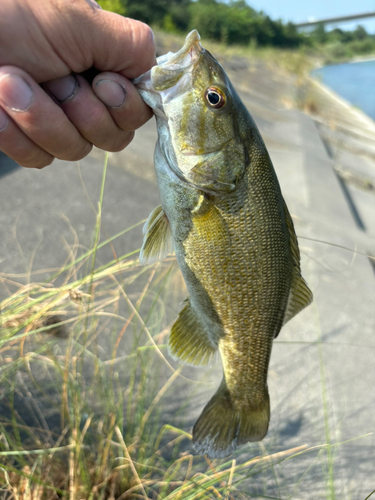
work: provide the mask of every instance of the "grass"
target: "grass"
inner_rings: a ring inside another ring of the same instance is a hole
[[[164,305],[172,295],[183,298],[184,291],[173,258],[164,264],[142,269],[138,262],[138,252],[118,257],[102,266],[96,266],[97,248],[111,244],[115,236],[100,243],[101,212],[107,165],[105,161],[92,248],[78,257],[72,248],[71,259],[46,282],[18,286],[18,290],[1,303],[0,384],[2,392],[0,428],[0,482],[5,498],[24,499],[55,498],[84,499],[139,498],[203,498],[207,491],[219,498],[229,498],[241,471],[254,470],[262,464],[271,463],[300,450],[287,450],[272,456],[258,457],[243,465],[230,460],[217,466],[210,461],[190,453],[190,433],[165,422],[163,402],[179,378],[186,379],[181,373],[181,367],[173,367],[165,355],[169,319]],[[15,280],[3,275],[2,280],[15,286]],[[195,388],[196,380],[187,380]]]
[[[304,47],[300,49],[284,49],[272,47],[261,47],[251,44],[247,46],[241,45],[229,45],[217,42],[207,39],[202,39],[203,46],[211,52],[229,60],[235,57],[242,57],[250,60],[261,60],[281,68],[289,74],[294,75],[301,76],[310,71],[316,64],[322,64],[322,58],[315,54],[310,52]],[[157,44],[161,43],[164,51],[168,52],[170,50],[174,51],[179,49],[184,44],[185,36],[181,35],[166,33],[155,29],[155,33]]]
[[[330,440],[323,356],[320,357],[326,441],[312,448],[303,443],[291,448],[279,447],[276,452],[272,442],[248,444],[227,459],[213,461],[192,452],[189,410],[193,405],[195,394],[202,389],[202,376],[171,362],[166,353],[167,334],[186,292],[173,257],[162,263],[143,268],[138,263],[138,250],[118,257],[103,265],[97,264],[96,251],[123,234],[141,230],[142,222],[109,238],[101,239],[101,215],[107,165],[105,161],[91,250],[78,254],[78,245],[71,249],[69,260],[44,283],[33,282],[33,275],[29,275],[28,285],[12,276],[0,274],[2,282],[17,289],[1,303],[0,368],[0,498],[6,500],[49,500],[63,498],[71,500],[158,499],[172,500],[271,498],[296,499],[310,468],[319,461],[326,469],[327,499],[334,500],[334,449],[344,444]],[[296,464],[310,456],[309,464],[286,497],[280,481],[283,464],[292,459]],[[171,401],[178,402],[171,409]]]

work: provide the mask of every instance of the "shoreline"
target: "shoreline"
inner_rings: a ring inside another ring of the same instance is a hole
[[[349,60],[345,60],[331,63],[327,64],[319,64],[314,67],[312,71],[312,72],[320,69],[333,66],[337,66],[347,64],[353,64],[367,62],[375,61],[375,54],[371,54],[373,55],[365,56],[361,56],[355,57]]]
[[[368,128],[369,128],[375,132],[375,118],[369,114],[361,107],[352,102],[338,92],[323,81],[323,74],[317,72],[320,70],[346,64],[352,64],[368,62],[375,62],[375,56],[373,55],[366,58],[354,59],[345,63],[331,64],[316,67],[309,73],[309,80],[315,85],[337,102],[344,106],[346,108],[351,110],[363,123]]]
[[[348,64],[353,64],[367,62],[375,61],[375,54],[371,54],[373,55],[365,56],[361,56],[355,57],[349,60],[339,61],[341,62],[327,64],[316,67],[315,69],[320,69],[325,67],[341,65]]]
[[[373,119],[362,110],[356,107],[351,103],[343,97],[338,94],[330,87],[324,84],[316,78],[310,75],[310,82],[312,83],[326,94],[335,101],[356,115],[359,120],[369,129],[375,134],[375,120]]]
[[[373,55],[358,57],[356,57],[349,61],[348,60],[348,64],[352,64],[364,62],[368,62],[375,61],[375,54],[371,54]]]

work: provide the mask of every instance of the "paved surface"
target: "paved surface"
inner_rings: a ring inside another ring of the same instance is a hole
[[[375,489],[375,336],[375,290],[374,267],[368,258],[354,251],[375,256],[375,197],[373,193],[335,173],[339,163],[356,174],[355,179],[375,177],[374,147],[375,130],[369,123],[353,126],[357,118],[346,109],[342,120],[340,103],[332,103],[330,121],[324,117],[313,119],[295,110],[287,110],[277,103],[292,90],[284,78],[259,66],[230,69],[236,76],[243,100],[254,117],[267,144],[300,239],[303,273],[314,293],[314,303],[284,327],[273,348],[269,379],[272,413],[269,433],[262,445],[271,453],[306,444],[312,447],[332,443],[331,458],[324,448],[282,463],[259,479],[245,484],[250,493],[260,492],[273,498],[310,499],[329,498],[330,470],[336,499],[363,500]],[[91,246],[95,214],[89,200],[95,205],[99,195],[104,154],[96,150],[79,165],[58,161],[43,171],[15,169],[0,178],[0,272],[18,273],[58,267],[68,255],[67,245],[74,242],[73,227],[83,248]],[[152,153],[156,137],[152,121],[143,128],[125,152],[110,156],[104,199],[102,232],[112,235],[145,217],[159,203],[152,163]],[[202,381],[181,418],[172,421],[188,430],[221,379],[221,367],[217,366],[208,370],[185,369],[184,373]],[[177,382],[166,404],[166,421],[192,391],[192,386],[182,380]],[[118,255],[139,247],[141,243],[141,228],[113,243]],[[98,260],[103,263],[113,258],[113,250],[107,247],[99,251]],[[236,458],[246,461],[258,448],[242,447]],[[9,293],[10,284],[0,289],[2,298]],[[171,304],[173,316],[179,309],[178,302]],[[0,172],[6,163],[0,156]],[[49,274],[43,272],[38,281]],[[332,128],[332,116],[337,122]]]

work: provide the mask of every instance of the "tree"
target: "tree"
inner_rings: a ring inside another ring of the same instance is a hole
[[[103,9],[123,15],[125,15],[126,11],[125,6],[122,0],[98,0],[98,2]]]
[[[354,39],[361,40],[363,40],[368,37],[368,34],[364,27],[360,25],[358,25],[354,31],[353,34]]]
[[[327,32],[326,32],[324,24],[318,24],[313,32],[312,31],[311,38],[318,43],[325,43],[327,40],[328,39]]]

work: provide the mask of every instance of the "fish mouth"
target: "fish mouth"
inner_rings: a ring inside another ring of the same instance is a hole
[[[186,37],[183,47],[175,53],[171,52],[157,58],[157,63],[160,68],[170,70],[176,70],[180,71],[195,62],[198,58],[200,54],[204,49],[200,43],[200,36],[197,30],[193,29]]]
[[[176,95],[180,95],[189,90],[189,83],[191,80],[191,74],[201,55],[205,50],[200,43],[200,36],[197,30],[193,30],[187,35],[183,47],[175,53],[170,52],[157,58],[157,64],[147,72],[133,80],[133,83],[141,93],[144,98],[145,102],[151,106],[156,114],[160,115],[164,115],[163,105],[169,103]],[[159,94],[160,97],[150,98],[146,95],[151,93],[155,95]]]
[[[164,104],[168,103],[177,95],[183,94],[189,87],[189,82],[191,85],[191,75],[196,64],[197,64],[204,49],[199,42],[200,37],[196,29],[187,35],[183,47],[176,53],[171,52],[157,59],[157,66],[154,66],[151,71],[151,83],[154,91],[161,93]]]

